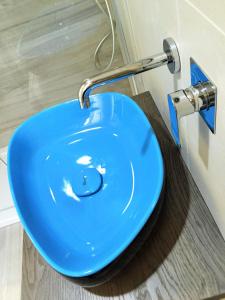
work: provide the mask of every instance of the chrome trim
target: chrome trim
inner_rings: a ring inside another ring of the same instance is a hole
[[[180,71],[181,66],[180,63],[180,58],[177,46],[172,38],[167,38],[163,40],[163,49],[166,54],[167,54],[168,60],[168,65],[167,63],[170,72],[173,74],[174,74]]]
[[[208,108],[215,105],[216,95],[216,88],[209,80],[208,82],[204,82],[197,84],[199,85],[192,86],[184,90],[185,93],[194,106],[196,111],[198,112],[205,109],[210,109]]]

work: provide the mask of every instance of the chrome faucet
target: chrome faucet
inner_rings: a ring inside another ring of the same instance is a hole
[[[138,61],[101,74],[89,79],[85,79],[80,88],[79,93],[79,100],[81,108],[88,108],[90,105],[90,101],[89,97],[93,89],[97,88],[97,87],[112,83],[129,77],[167,64],[169,70],[172,74],[176,73],[180,71],[180,59],[177,47],[173,39],[172,38],[168,38],[163,40],[163,48],[164,52]]]
[[[168,102],[170,117],[171,132],[175,142],[178,147],[181,147],[180,134],[180,119],[188,115],[198,112],[205,122],[208,127],[212,133],[215,133],[216,127],[216,111],[217,93],[217,89],[214,84],[196,63],[191,57],[190,62],[191,86],[185,89],[176,91],[168,95]]]

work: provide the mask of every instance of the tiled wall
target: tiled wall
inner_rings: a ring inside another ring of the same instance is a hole
[[[121,20],[124,31],[129,31],[128,39],[129,49],[135,59],[148,56],[162,51],[162,40],[167,37],[173,37],[178,45],[181,57],[182,71],[179,75],[171,76],[166,67],[151,71],[142,75],[143,82],[145,90],[150,90],[166,123],[169,128],[169,120],[167,102],[167,94],[175,90],[188,87],[190,83],[189,61],[192,56],[217,86],[218,90],[217,123],[216,135],[212,134],[197,113],[183,119],[181,123],[182,154],[197,184],[223,235],[225,238],[225,19],[224,15],[225,9],[225,1],[217,0],[147,0],[126,0],[122,1],[116,0],[117,9],[122,17]],[[140,87],[139,92],[144,89]]]

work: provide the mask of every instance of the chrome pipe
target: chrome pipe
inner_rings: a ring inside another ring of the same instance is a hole
[[[148,58],[142,59],[134,63],[123,66],[118,68],[98,75],[92,78],[84,80],[80,88],[79,93],[79,100],[81,108],[88,108],[90,105],[90,101],[89,97],[92,91],[100,86],[103,86],[129,77],[138,74],[154,69],[167,64],[170,71],[172,73],[178,72],[180,69],[180,63],[178,51],[176,45],[172,39],[169,38],[164,40],[163,46],[164,48],[164,52],[156,55],[154,55]]]

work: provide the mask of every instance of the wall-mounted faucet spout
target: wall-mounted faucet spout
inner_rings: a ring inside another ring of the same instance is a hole
[[[164,52],[138,61],[134,63],[126,65],[116,69],[100,74],[92,78],[84,80],[84,81],[80,88],[79,93],[79,100],[81,108],[88,108],[90,105],[90,101],[89,97],[92,90],[98,87],[118,81],[129,77],[164,65],[167,64],[168,67],[171,73],[175,73],[180,71],[180,60],[178,50],[176,44],[172,38],[168,38],[163,41],[163,48]]]

